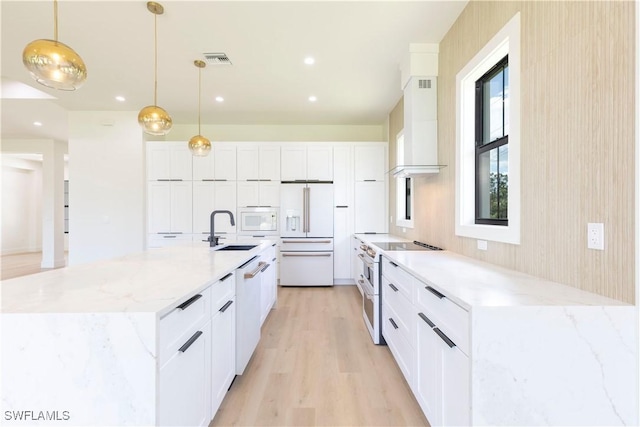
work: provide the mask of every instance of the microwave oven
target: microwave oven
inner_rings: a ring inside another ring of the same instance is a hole
[[[238,234],[249,235],[278,235],[278,208],[265,207],[261,208],[238,208]]]

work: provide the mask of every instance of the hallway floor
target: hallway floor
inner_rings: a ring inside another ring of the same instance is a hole
[[[0,256],[0,280],[4,280],[51,270],[50,268],[41,268],[42,254],[41,252],[31,252],[29,253],[25,253]],[[68,263],[68,253],[65,251],[65,259]]]

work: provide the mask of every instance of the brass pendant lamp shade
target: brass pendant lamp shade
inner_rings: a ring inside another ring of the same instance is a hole
[[[197,60],[193,63],[198,69],[198,135],[192,137],[189,141],[188,146],[193,155],[194,156],[203,157],[208,155],[211,150],[211,143],[209,139],[201,135],[200,125],[201,93],[201,71],[206,65],[203,61]]]
[[[23,63],[34,79],[42,85],[59,90],[72,91],[83,85],[87,77],[87,69],[81,57],[69,46],[58,41],[57,8],[57,0],[54,0],[54,40],[46,39],[39,39],[31,42],[23,49]]]
[[[163,14],[164,10],[163,6],[155,2],[147,2],[147,9],[154,14],[154,46],[155,50],[154,71],[154,104],[145,107],[141,109],[138,115],[138,121],[145,133],[160,136],[168,134],[172,126],[172,120],[169,114],[162,108],[157,105],[157,15]]]

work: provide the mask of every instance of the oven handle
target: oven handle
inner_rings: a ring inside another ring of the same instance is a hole
[[[374,264],[366,259],[364,254],[360,253],[358,256],[367,266],[372,268]]]

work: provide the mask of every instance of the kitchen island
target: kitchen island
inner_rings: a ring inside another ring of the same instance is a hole
[[[187,390],[177,390],[186,398],[184,403],[196,418],[188,420],[207,425],[213,415],[211,386],[198,381],[211,376],[211,362],[206,363],[207,357],[226,345],[235,345],[235,321],[224,323],[229,343],[214,340],[216,315],[234,313],[235,291],[235,271],[244,264],[272,248],[274,242],[264,241],[249,251],[213,251],[202,243],[152,250],[115,259],[61,269],[5,281],[1,283],[2,300],[1,329],[2,417],[6,425],[158,425],[172,420],[171,415],[163,417],[159,401],[171,394],[170,383],[162,378],[177,379],[203,393],[191,393]],[[191,369],[189,375],[181,376],[178,367],[183,365]]]

